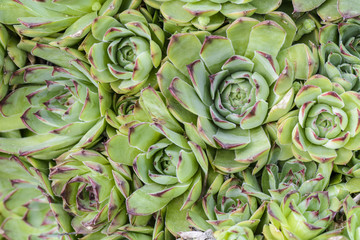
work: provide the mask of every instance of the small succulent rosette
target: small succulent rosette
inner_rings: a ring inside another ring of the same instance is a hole
[[[129,167],[110,160],[95,149],[93,150],[83,150],[67,152],[56,159],[57,164],[50,169],[49,179],[52,181],[51,186],[55,195],[62,198],[64,209],[70,213],[73,217],[71,224],[77,234],[91,234],[88,236],[101,236],[100,232],[105,235],[114,233],[122,227],[129,223],[142,226],[147,224],[149,217],[135,219],[128,216],[125,205],[125,199],[136,189],[142,187],[141,183]]]
[[[354,201],[354,199],[349,196],[344,200],[344,201],[343,205],[346,217],[346,229],[350,240],[355,240],[360,239],[360,205]]]
[[[266,165],[262,172],[261,179],[259,181],[246,170],[243,175],[246,182],[242,185],[245,193],[263,200],[272,200],[280,203],[287,193],[296,190],[303,194],[325,190],[329,183],[333,167],[331,163],[318,164],[313,161],[309,162],[304,162],[294,159],[279,162],[275,164]]]
[[[304,86],[300,89],[295,98],[295,103],[298,109],[289,113],[278,121],[278,139],[281,144],[291,144],[293,154],[297,159],[305,161],[314,160],[321,163],[333,161],[337,164],[345,164],[350,161],[352,155],[352,151],[359,148],[359,133],[360,97],[359,93],[351,91],[345,91],[343,87],[337,83],[333,83],[326,77],[319,75],[315,75],[305,82]]]
[[[145,0],[145,3],[154,8],[159,9],[164,19],[164,27],[172,33],[179,28],[193,26],[200,30],[213,31],[222,26],[227,19],[234,20],[240,17],[248,17],[256,13],[259,14],[267,14],[277,9],[282,1],[276,0],[269,1],[265,3],[259,0],[249,0],[245,1],[241,0],[203,0],[205,1],[197,0]]]
[[[30,48],[31,52],[34,56],[42,58],[54,64],[56,66],[36,64],[29,65],[14,72],[8,84],[14,89],[0,102],[0,130],[4,135],[0,142],[0,151],[21,156],[33,156],[39,159],[52,159],[74,147],[82,147],[94,145],[99,139],[105,127],[105,121],[101,114],[101,109],[108,108],[101,103],[96,82],[90,77],[84,57],[74,49],[53,47],[49,45],[26,41],[21,43],[22,48],[26,49]]]
[[[294,37],[296,28],[292,20],[285,13],[275,12],[266,16],[269,20],[261,22],[252,18],[240,18],[233,22],[226,30],[227,37],[213,35],[209,36],[203,32],[198,32],[177,34],[172,36],[168,47],[168,60],[163,64],[158,73],[158,83],[161,91],[165,97],[171,113],[184,124],[187,135],[202,147],[209,146],[218,149],[214,158],[213,165],[222,171],[228,173],[241,171],[253,163],[257,164],[254,169],[255,174],[266,164],[270,148],[270,141],[262,126],[264,123],[276,121],[287,113],[293,106],[293,100],[297,90],[297,84],[292,85],[295,78],[301,78],[305,74],[310,76],[315,68],[314,61],[306,67],[298,62],[297,56],[307,53],[309,57],[313,57],[311,50],[305,44],[300,44],[293,48],[289,49]],[[276,60],[277,55],[281,62]]]
[[[93,41],[88,42],[91,46],[88,52],[88,59],[91,65],[91,73],[96,81],[104,83],[109,83],[114,92],[121,94],[136,94],[146,85],[155,85],[156,81],[155,73],[158,66],[159,66],[163,56],[162,50],[165,43],[165,36],[163,31],[158,25],[151,23],[147,16],[136,10],[126,10],[115,17],[103,16],[96,18],[92,26],[91,31]]]
[[[30,1],[22,0],[16,1],[6,0],[2,0],[2,7],[0,10],[0,22],[13,25],[17,33],[37,41],[45,41],[54,46],[72,46],[80,42],[89,32],[95,18],[99,16],[113,16],[120,10],[125,10],[130,8],[135,9],[140,5],[141,0],[100,0],[78,1],[58,0],[60,1]]]
[[[293,0],[292,3],[294,12],[309,12],[313,10],[316,12],[323,22],[339,22],[342,18],[347,19],[356,17],[360,15],[360,9],[357,5],[356,7],[351,0],[327,0],[315,1],[297,0]]]
[[[335,197],[329,198],[329,194],[325,191],[315,192],[303,195],[297,191],[290,191],[283,199],[280,204],[275,201],[271,201],[268,205],[268,211],[267,209],[271,224],[264,226],[263,233],[266,239],[287,239],[306,240],[315,239],[325,231],[332,222],[336,214],[341,206],[341,202]]]
[[[321,44],[320,49],[320,62],[321,64],[320,73],[330,78],[331,80],[340,84],[347,90],[360,91],[359,73],[360,69],[360,55],[358,49],[358,34],[360,30],[360,21],[355,19],[350,19],[347,21],[337,25],[333,24],[323,26],[320,30],[320,40]]]
[[[0,170],[0,180],[1,184],[0,189],[0,234],[6,239],[28,240],[29,239],[70,240],[74,239],[71,234],[72,230],[70,223],[71,218],[62,208],[61,204],[57,202],[51,190],[49,181],[46,174],[48,165],[43,162],[30,158],[20,158],[4,154],[0,154],[0,163],[2,167]]]
[[[106,115],[106,119],[109,125],[107,127],[107,133],[110,139],[111,138],[119,134],[124,136],[128,134],[129,127],[138,123],[144,122],[148,122],[152,121],[144,105],[141,101],[140,94],[130,96],[128,95],[121,95],[113,94],[112,104],[113,108],[107,110]],[[116,137],[121,138],[126,142],[126,137]]]
[[[242,182],[240,179],[234,178],[230,178],[224,181],[224,176],[220,174],[216,174],[216,176],[210,177],[208,181],[213,180],[206,193],[199,202],[194,205],[188,213],[187,219],[193,227],[204,231],[208,229],[217,230],[227,229],[229,227],[236,225],[247,227],[254,231],[255,231],[266,209],[266,203],[259,205],[256,198],[247,194],[247,193],[243,191],[241,186]]]

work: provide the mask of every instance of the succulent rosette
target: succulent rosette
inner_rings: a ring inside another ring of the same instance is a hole
[[[63,154],[56,160],[57,164],[50,169],[49,178],[52,182],[51,186],[55,195],[62,198],[64,209],[70,213],[73,217],[71,224],[77,234],[87,234],[96,233],[102,231],[103,234],[111,234],[128,223],[129,219],[125,207],[125,200],[133,190],[141,186],[141,182],[138,181],[129,167],[109,160],[103,155],[95,150],[87,150],[71,151]],[[131,218],[131,223],[135,224],[139,223],[139,219]],[[149,219],[142,219],[146,224]]]
[[[105,127],[105,121],[101,114],[108,107],[101,103],[96,83],[90,76],[87,65],[81,54],[72,49],[62,49],[42,44],[36,44],[32,49],[32,54],[52,62],[56,66],[44,65],[29,65],[14,72],[8,84],[14,89],[0,102],[0,130],[4,136],[0,141],[0,151],[21,156],[32,156],[39,159],[52,159],[74,147],[89,147],[97,142]],[[32,47],[32,41],[23,43],[23,47]]]
[[[123,94],[136,94],[146,84],[154,84],[156,81],[154,74],[162,59],[162,49],[164,45],[165,39],[164,33],[159,26],[148,21],[146,17],[138,11],[134,10],[127,10],[117,15],[117,19],[109,16],[101,16],[97,18],[92,26],[92,35],[97,42],[92,45],[87,56],[92,66],[91,71],[92,75],[96,81],[110,84],[112,88],[116,93]]]
[[[297,191],[290,191],[283,199],[280,204],[275,201],[271,201],[268,205],[268,213],[271,223],[270,225],[266,225],[263,232],[266,239],[301,239],[305,240],[310,239],[314,239],[327,229],[332,222],[337,212],[341,206],[341,202],[335,197],[329,198],[329,194],[325,191],[315,192],[303,195]]]
[[[326,77],[319,75],[315,75],[305,82],[304,86],[300,89],[295,98],[295,103],[298,109],[291,112],[278,121],[278,139],[281,144],[291,144],[294,156],[299,160],[308,161],[314,160],[321,163],[333,161],[338,164],[346,164],[352,158],[352,150],[359,149],[359,118],[360,110],[359,93],[351,91],[345,91],[343,87],[337,83],[333,83]]]
[[[44,168],[45,174],[48,166],[40,164],[33,159],[22,159],[8,155],[0,154],[0,162],[2,167],[0,171],[0,180],[1,184],[0,189],[0,234],[6,239],[16,239],[20,240],[37,239],[46,239],[53,240],[57,239],[68,240],[73,239],[71,234],[72,230],[70,223],[70,218],[62,208],[60,203],[57,203],[51,189],[49,189],[49,181],[44,173],[38,169],[33,167],[33,165]]]
[[[333,82],[340,84],[346,91],[352,90],[356,91],[360,90],[359,71],[360,73],[360,59],[356,56],[350,54],[342,47],[337,46],[335,43],[330,41],[331,42],[323,43],[320,47],[320,53],[319,51],[320,59],[320,74],[326,76]]]
[[[230,178],[224,181],[224,177],[220,174],[217,174],[216,177],[212,177],[213,181],[210,185],[207,192],[201,200],[195,205],[191,209],[188,213],[187,220],[196,228],[204,231],[208,229],[213,229],[221,231],[221,230],[238,224],[239,226],[248,227],[255,231],[266,208],[266,204],[264,203],[260,206],[259,206],[256,198],[247,194],[247,193],[242,190],[242,180],[235,178]]]
[[[285,13],[275,12],[266,17],[270,19],[262,22],[251,18],[240,18],[232,23],[226,30],[227,37],[217,36],[207,36],[202,33],[185,33],[172,36],[168,48],[168,61],[163,64],[158,74],[158,83],[172,114],[180,121],[184,123],[189,138],[203,146],[207,145],[218,149],[213,164],[220,170],[226,172],[236,172],[246,168],[249,164],[257,162],[254,172],[259,171],[266,163],[270,147],[269,139],[262,127],[264,123],[275,121],[287,113],[293,107],[293,99],[296,93],[296,85],[292,85],[297,72],[294,68],[295,58],[288,62],[285,57],[293,52],[286,49],[290,45],[295,34],[295,25]],[[282,69],[276,59],[278,52],[283,49],[281,53]],[[304,45],[299,45],[298,51],[309,48]],[[272,39],[266,42],[262,39]]]
[[[332,163],[318,164],[312,161],[310,162],[302,162],[296,159],[293,159],[282,162],[277,162],[277,164],[272,164],[266,165],[261,176],[261,185],[259,185],[257,179],[246,171],[244,175],[245,182],[243,186],[244,191],[248,194],[263,200],[273,200],[280,203],[287,193],[296,190],[303,194],[310,193],[316,191],[323,191],[328,186],[333,167],[332,169]]]
[[[3,6],[0,10],[0,22],[13,25],[16,31],[23,36],[29,37],[38,41],[45,40],[55,46],[71,46],[82,40],[89,32],[94,19],[99,16],[113,16],[120,10],[125,10],[131,8],[137,8],[140,4],[142,0],[101,0],[79,1],[60,0],[54,1],[49,0],[43,1],[31,1],[21,0],[17,1],[7,0],[1,0],[1,5]]]
[[[200,196],[202,189],[202,185],[204,174],[206,177],[208,166],[208,160],[206,152],[197,144],[187,140],[184,136],[184,132],[181,126],[171,115],[166,108],[160,93],[158,93],[151,87],[147,87],[141,91],[140,98],[137,100],[139,104],[133,111],[133,115],[128,115],[121,119],[126,120],[114,136],[110,138],[106,144],[106,148],[109,158],[116,162],[133,167],[134,171],[138,177],[145,185],[138,189],[129,196],[126,201],[127,210],[128,214],[136,216],[145,216],[150,215],[162,209],[170,209],[166,211],[166,219],[175,219],[176,222],[180,221],[186,222],[185,217],[179,220],[177,216],[186,212],[181,210],[188,209]],[[177,231],[173,231],[177,226],[170,222],[167,227],[175,236]],[[175,226],[172,228],[168,227],[171,224]]]
[[[348,196],[345,200],[343,204],[344,209],[346,217],[346,229],[350,240],[355,240],[360,239],[360,205],[353,200],[356,200],[350,197],[352,196]]]
[[[296,0],[292,0],[293,7],[295,12],[307,12],[315,10],[319,16],[324,22],[340,21],[342,17],[346,19],[356,17],[360,15],[360,9],[357,5],[355,6],[351,0],[324,0],[314,1]]]
[[[211,31],[215,30],[224,24],[226,18],[233,20],[241,17],[254,15],[254,13],[263,14],[269,13],[277,9],[280,5],[281,1],[277,0],[272,0],[265,3],[258,0],[212,0],[145,0],[145,3],[155,8],[160,9],[162,15],[165,19],[165,28],[170,29],[171,33],[175,26],[187,27],[192,25],[201,30]]]
[[[128,134],[129,127],[135,124],[143,122],[150,122],[151,118],[148,113],[144,108],[143,103],[140,102],[139,94],[135,95],[120,95],[114,94],[113,97],[112,109],[108,109],[106,113],[106,119],[110,127],[112,128],[107,131],[109,137],[112,137],[118,133],[116,132],[122,133],[124,136]],[[126,137],[124,137],[124,141],[126,142]]]

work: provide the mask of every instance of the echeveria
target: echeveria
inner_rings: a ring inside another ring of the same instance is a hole
[[[33,55],[41,57],[52,62],[57,66],[41,65],[29,65],[14,72],[9,82],[10,86],[14,88],[0,103],[1,121],[0,128],[2,132],[12,131],[12,135],[5,138],[1,138],[0,151],[23,156],[30,155],[40,159],[50,159],[57,156],[73,147],[82,147],[94,145],[105,127],[105,122],[100,113],[107,107],[99,103],[99,96],[96,82],[89,75],[87,64],[81,60],[82,56],[72,49],[62,49],[42,44],[35,44],[31,51]],[[23,48],[32,47],[33,42],[24,42]]]
[[[203,30],[212,31],[220,27],[224,23],[225,18],[234,19],[241,17],[250,16],[255,13],[262,14],[270,13],[279,7],[281,1],[277,0],[272,0],[265,3],[258,0],[250,0],[244,1],[240,0],[206,0],[204,1],[198,0],[145,0],[145,3],[155,8],[160,9],[161,13],[165,19],[165,23],[165,28],[173,28],[166,25],[171,25],[185,27],[192,25],[199,29]]]
[[[328,192],[325,191],[302,195],[297,191],[291,191],[283,199],[280,204],[272,200],[268,205],[268,213],[271,223],[270,225],[265,228],[263,233],[267,239],[300,239],[304,240],[313,239],[325,231],[332,222],[337,212],[341,206],[341,204],[337,198],[329,198]]]
[[[218,149],[213,164],[223,172],[234,172],[242,170],[252,163],[259,162],[254,171],[258,171],[266,163],[270,145],[268,138],[262,127],[263,123],[275,121],[288,112],[292,107],[296,89],[291,85],[295,77],[293,63],[284,59],[284,68],[280,68],[276,58],[280,50],[289,46],[295,33],[293,21],[283,13],[274,13],[267,16],[270,20],[261,22],[251,18],[239,18],[228,27],[226,31],[227,37],[215,36],[208,36],[202,33],[185,33],[172,36],[168,49],[168,61],[163,64],[158,74],[158,83],[163,94],[166,98],[171,112],[175,117],[185,124],[185,128],[189,137],[202,146],[208,145]],[[272,39],[265,43],[264,39]]]
[[[333,83],[326,77],[319,75],[315,75],[305,82],[304,86],[300,89],[295,98],[295,103],[298,109],[291,112],[278,121],[278,139],[281,144],[292,144],[292,152],[297,159],[306,161],[313,160],[322,163],[335,160],[335,163],[341,164],[345,164],[352,158],[352,151],[359,148],[359,136],[360,94],[352,91],[345,91],[343,87],[337,83]]]
[[[158,25],[148,22],[147,18],[138,11],[134,10],[127,10],[117,15],[117,19],[109,16],[101,16],[95,19],[92,29],[92,35],[95,40],[88,53],[88,59],[92,66],[91,71],[93,77],[97,81],[110,84],[113,90],[117,93],[121,94],[125,93],[132,94],[139,92],[144,85],[156,82],[155,76],[156,68],[159,66],[162,59],[162,49],[164,45],[165,37],[163,31]]]
[[[1,0],[0,18],[0,22],[7,24],[13,24],[16,31],[23,36],[33,38],[38,41],[45,40],[56,46],[70,46],[74,45],[83,39],[88,33],[95,18],[99,16],[114,16],[120,9],[125,10],[131,8],[136,8],[140,5],[141,0],[105,0],[71,1],[64,0],[56,1],[31,1],[21,0],[17,1],[5,0]]]
[[[202,201],[192,207],[188,214],[188,220],[195,228],[203,230],[210,229],[218,230],[227,226],[229,227],[239,223],[243,226],[250,227],[254,232],[265,210],[266,206],[265,204],[259,206],[256,198],[249,195],[243,191],[241,186],[242,182],[239,179],[231,178],[224,181],[223,176],[219,174],[215,178],[204,197],[200,200]]]

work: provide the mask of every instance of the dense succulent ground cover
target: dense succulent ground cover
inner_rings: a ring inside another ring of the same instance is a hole
[[[64,240],[151,240],[179,239],[260,240],[360,240],[360,5],[357,0],[80,0],[0,0],[0,239],[21,240],[59,239]]]

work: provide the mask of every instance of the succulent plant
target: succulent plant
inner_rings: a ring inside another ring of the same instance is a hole
[[[324,22],[340,21],[342,17],[346,19],[356,17],[360,15],[360,9],[357,5],[356,7],[351,0],[326,0],[314,1],[296,0],[292,0],[294,12],[307,12],[315,10],[319,16]]]
[[[244,176],[245,182],[243,186],[245,193],[256,197],[263,200],[272,200],[280,203],[287,193],[295,190],[299,191],[302,195],[316,191],[321,191],[325,190],[329,183],[333,167],[331,163],[317,164],[314,162],[302,162],[295,159],[291,159],[286,161],[273,164],[266,165],[261,176],[260,187],[257,180],[250,174],[245,172]]]
[[[290,191],[283,199],[280,204],[275,201],[271,201],[268,205],[268,213],[271,223],[271,224],[264,227],[264,236],[268,239],[301,239],[305,240],[310,239],[314,239],[322,233],[331,223],[341,206],[341,202],[335,197],[329,198],[328,192],[324,191],[307,194],[303,195],[297,191]]]
[[[305,161],[315,160],[321,163],[333,161],[338,164],[346,164],[352,158],[352,151],[358,148],[358,134],[359,130],[358,125],[360,110],[359,99],[359,94],[352,91],[345,91],[341,84],[333,83],[326,77],[319,75],[315,75],[306,81],[295,97],[295,103],[298,109],[291,112],[278,121],[278,139],[281,144],[292,144],[292,152],[297,159]]]
[[[164,45],[165,39],[164,33],[160,27],[148,21],[143,14],[135,10],[127,10],[117,15],[119,21],[115,18],[108,16],[101,16],[95,19],[92,29],[92,35],[97,42],[92,45],[88,53],[88,59],[92,66],[91,71],[93,77],[97,81],[110,84],[112,88],[116,93],[123,94],[134,94],[138,92],[147,84],[156,84],[156,79],[154,74],[162,59],[162,49]]]
[[[52,188],[55,195],[63,199],[63,208],[74,216],[72,220],[71,224],[77,234],[89,234],[98,232],[103,229],[104,234],[111,234],[130,221],[135,224],[138,220],[134,219],[128,220],[128,217],[125,206],[125,200],[130,194],[133,191],[142,185],[136,178],[129,167],[109,160],[96,150],[87,150],[71,151],[63,154],[56,160],[57,164],[50,169],[49,177],[52,181]],[[150,219],[145,218],[145,224]]]
[[[222,26],[226,18],[234,20],[240,17],[252,16],[254,13],[263,14],[269,13],[277,9],[282,1],[276,0],[272,0],[265,3],[258,0],[248,0],[244,1],[240,0],[203,0],[205,1],[197,0],[145,0],[145,3],[155,8],[160,9],[162,15],[165,19],[165,28],[172,29],[177,26],[183,27],[187,27],[192,25],[201,30],[212,31]]]
[[[44,173],[32,166],[29,162],[36,163],[35,159],[22,159],[8,155],[0,154],[0,165],[1,163],[0,176],[0,234],[7,239],[16,239],[20,240],[37,239],[46,239],[53,240],[57,239],[68,240],[73,239],[71,234],[72,230],[70,224],[70,218],[52,196],[52,191],[48,192],[49,181]],[[63,233],[61,229],[68,231]],[[45,172],[47,170],[45,163]]]
[[[320,42],[321,44],[319,53],[320,61],[320,73],[328,77],[332,81],[340,84],[347,90],[360,91],[359,73],[360,69],[360,56],[357,49],[358,36],[357,32],[359,32],[359,21],[351,19],[346,22],[336,25],[334,24],[326,25],[320,29]]]
[[[71,46],[82,40],[88,33],[95,18],[99,16],[112,16],[117,13],[120,9],[124,10],[130,8],[137,8],[140,4],[142,0],[103,0],[79,1],[75,2],[66,0],[61,0],[53,1],[49,0],[45,1],[31,1],[21,0],[17,1],[7,0],[0,0],[2,7],[0,10],[0,22],[14,25],[15,30],[20,34],[27,37],[33,38],[39,41],[45,39],[53,45],[58,46]]]
[[[201,193],[202,178],[202,171],[206,176],[208,165],[207,155],[204,150],[195,143],[189,141],[182,135],[183,131],[180,125],[170,114],[166,108],[161,96],[152,87],[148,87],[142,90],[140,97],[137,101],[139,105],[134,105],[133,114],[123,118],[117,118],[123,122],[116,134],[106,143],[106,148],[110,159],[125,165],[132,166],[135,172],[139,178],[145,185],[130,195],[126,200],[127,210],[130,215],[150,215],[164,208],[169,204],[178,196],[182,197],[174,207],[180,210],[187,209],[197,200]],[[167,218],[170,218],[169,213],[167,213]],[[180,214],[173,211],[173,214]]]
[[[95,240],[163,240],[168,239],[227,240],[360,240],[360,44],[360,8],[357,0],[97,0],[80,1],[60,0],[0,0],[0,239],[23,240]]]
[[[268,15],[269,20],[261,22],[251,18],[240,18],[233,22],[226,30],[227,38],[215,35],[208,36],[202,32],[175,34],[170,40],[168,48],[168,61],[163,64],[158,74],[158,83],[172,114],[179,120],[185,124],[185,128],[189,137],[202,146],[208,145],[218,149],[213,164],[220,170],[226,172],[234,172],[243,170],[252,163],[257,162],[254,172],[259,171],[266,163],[270,146],[268,138],[262,127],[263,123],[275,121],[287,113],[292,107],[296,89],[292,84],[296,75],[293,65],[298,60],[294,59],[290,61],[281,58],[281,62],[284,66],[280,68],[276,58],[280,50],[289,46],[295,34],[293,21],[285,14],[279,12]],[[271,40],[272,47],[262,40],[267,38]],[[286,56],[288,51],[281,55]],[[186,55],[181,53],[187,51]]]
[[[225,227],[230,227],[238,224],[241,226],[248,227],[255,231],[266,208],[266,204],[264,202],[260,207],[258,204],[256,198],[249,195],[243,191],[241,186],[242,181],[236,178],[231,178],[224,180],[222,175],[217,174],[201,201],[192,207],[188,214],[187,220],[196,228],[201,230],[212,229],[221,231]]]
[[[57,66],[41,65],[29,65],[14,72],[11,77],[9,84],[13,89],[0,103],[1,118],[0,131],[6,133],[13,133],[0,139],[0,146],[1,152],[24,156],[33,156],[39,159],[52,159],[71,148],[90,146],[98,141],[105,126],[105,121],[100,114],[106,106],[99,102],[99,95],[96,82],[89,75],[87,64],[81,60],[81,55],[73,55],[70,49],[61,49],[47,45],[37,44],[32,48],[32,54],[52,61]],[[23,43],[27,46],[31,46],[32,42]]]

